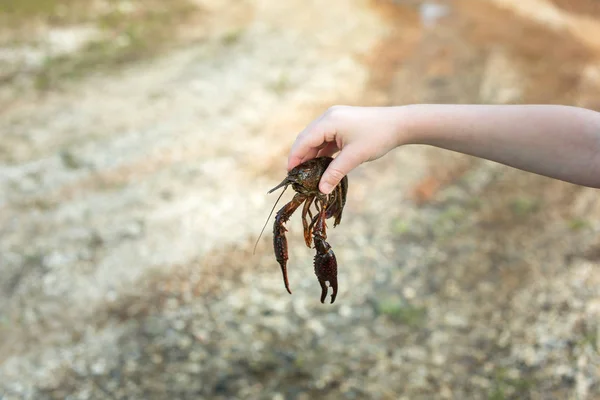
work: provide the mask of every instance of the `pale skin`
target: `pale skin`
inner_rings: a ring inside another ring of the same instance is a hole
[[[429,145],[494,161],[529,172],[588,187],[600,188],[600,112],[577,107],[556,105],[451,105],[417,104],[397,107],[366,107],[334,106],[308,125],[298,136],[289,154],[288,170],[307,160],[320,156],[332,156],[339,152],[321,179],[319,188],[322,193],[328,194],[343,177],[361,164],[381,157],[397,147],[412,144]]]

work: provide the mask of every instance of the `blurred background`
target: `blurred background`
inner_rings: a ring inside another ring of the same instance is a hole
[[[289,222],[291,296],[285,290],[272,248],[271,219],[254,255],[253,245],[277,195],[265,193],[285,176],[288,151],[299,130],[333,104],[392,105],[415,103],[558,103],[600,109],[600,2],[593,0],[316,1],[301,0],[0,0],[0,399],[600,399],[600,205],[597,191],[525,173],[497,164],[433,148],[409,145],[352,172],[343,223],[327,233],[338,259],[340,292],[334,305],[319,303],[320,289],[312,268],[313,250],[304,246],[299,212]]]

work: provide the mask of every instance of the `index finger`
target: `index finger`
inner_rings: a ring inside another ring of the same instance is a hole
[[[325,126],[319,123],[320,119],[309,126],[298,135],[290,151],[288,159],[288,171],[300,164],[306,161],[316,157],[319,151],[320,150],[327,146],[327,144],[335,139],[335,135],[329,133]]]

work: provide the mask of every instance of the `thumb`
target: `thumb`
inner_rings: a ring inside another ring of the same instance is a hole
[[[329,194],[338,183],[352,170],[362,163],[363,159],[359,152],[349,146],[347,146],[329,165],[320,180],[319,189],[323,194]]]

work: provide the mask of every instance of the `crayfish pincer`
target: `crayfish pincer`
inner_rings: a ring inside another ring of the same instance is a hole
[[[348,189],[348,180],[345,176],[329,195],[322,194],[318,188],[320,179],[333,158],[329,157],[320,157],[305,162],[292,169],[284,180],[267,193],[271,193],[277,189],[291,185],[296,193],[292,200],[281,208],[276,215],[273,230],[273,241],[275,256],[281,268],[286,289],[291,294],[287,274],[288,247],[285,233],[287,230],[284,225],[298,208],[303,204],[302,217],[305,244],[310,248],[313,241],[316,252],[314,260],[314,271],[320,284],[322,291],[320,300],[323,304],[328,292],[327,281],[332,289],[331,304],[335,301],[337,294],[337,263],[335,255],[327,240],[326,229],[326,219],[334,217],[334,227],[340,223]],[[315,214],[310,208],[314,203]]]

